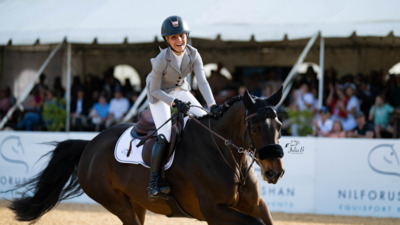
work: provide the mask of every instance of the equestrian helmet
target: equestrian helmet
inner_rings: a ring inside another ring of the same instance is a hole
[[[164,41],[166,36],[179,34],[186,33],[189,37],[190,29],[187,23],[183,19],[182,17],[178,16],[171,16],[167,18],[166,18],[163,23],[161,29],[161,34],[164,39]]]

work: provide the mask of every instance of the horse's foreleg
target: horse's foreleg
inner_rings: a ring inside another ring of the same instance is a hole
[[[202,212],[206,220],[209,225],[266,225],[260,219],[241,212],[229,206],[225,205],[217,205],[213,207],[200,207],[202,208]],[[269,223],[267,224],[271,224],[273,223]]]
[[[262,219],[263,222],[267,225],[271,225],[273,224],[272,217],[267,206],[265,202],[261,199],[259,203],[254,210],[254,216],[258,217],[258,218]]]

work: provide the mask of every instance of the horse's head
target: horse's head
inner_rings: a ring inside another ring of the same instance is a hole
[[[261,169],[263,179],[270,183],[276,183],[283,175],[285,171],[282,166],[283,148],[278,144],[278,140],[280,137],[280,133],[282,124],[279,120],[273,107],[278,104],[282,96],[282,87],[270,97],[266,99],[252,97],[247,91],[243,96],[243,102],[246,108],[246,129],[245,134],[248,146],[250,146],[255,150],[257,162]]]

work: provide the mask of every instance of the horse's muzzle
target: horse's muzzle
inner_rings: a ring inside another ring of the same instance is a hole
[[[265,180],[269,183],[276,184],[280,178],[284,175],[285,171],[283,168],[280,172],[281,173],[278,173],[274,170],[269,170],[265,171],[263,175],[264,179]]]

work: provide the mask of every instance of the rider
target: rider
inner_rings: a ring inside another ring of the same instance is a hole
[[[170,16],[164,20],[161,29],[161,35],[167,43],[169,47],[161,51],[157,57],[151,59],[152,66],[152,70],[146,79],[147,95],[151,112],[158,132],[157,140],[153,147],[151,158],[150,181],[148,188],[148,196],[149,200],[153,200],[158,197],[160,193],[165,194],[170,194],[170,189],[167,183],[160,178],[161,172],[161,164],[163,160],[165,150],[168,148],[171,134],[171,121],[162,126],[171,116],[171,107],[175,107],[181,113],[187,114],[188,113],[198,116],[206,115],[205,111],[201,109],[201,105],[195,97],[190,93],[190,86],[186,79],[189,74],[194,72],[201,93],[210,109],[211,113],[217,116],[222,114],[221,108],[216,105],[213,95],[204,73],[202,60],[200,55],[196,49],[186,43],[190,30],[186,22],[179,16]]]

